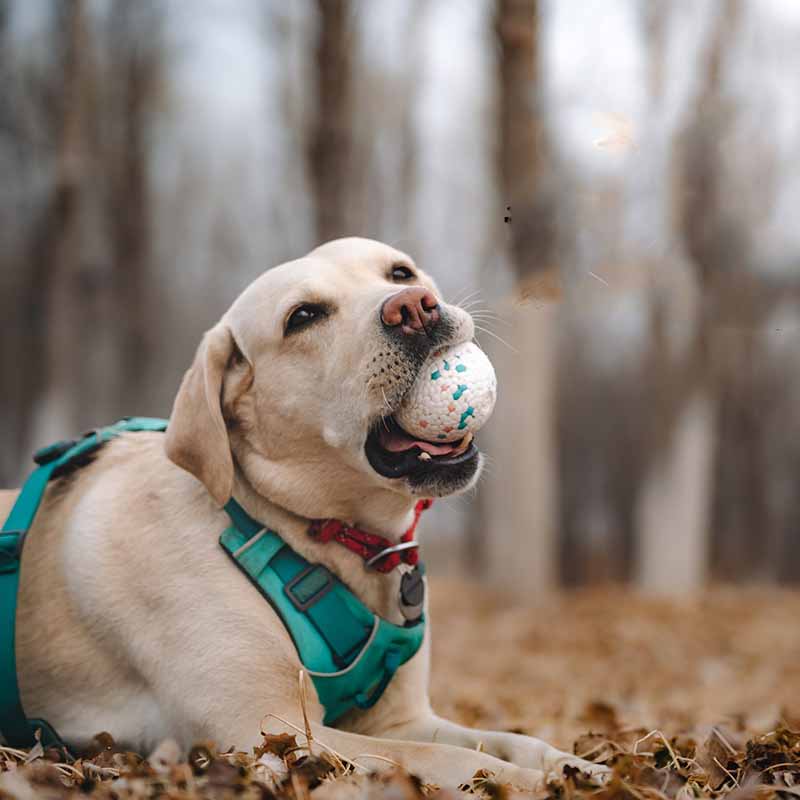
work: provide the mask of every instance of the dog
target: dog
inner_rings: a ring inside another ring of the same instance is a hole
[[[416,655],[402,666],[374,708],[350,712],[333,727],[322,725],[323,711],[312,687],[303,688],[299,655],[282,621],[220,549],[217,537],[230,523],[222,507],[232,496],[255,520],[275,531],[307,561],[323,564],[378,616],[402,625],[397,601],[402,570],[381,573],[367,568],[355,552],[308,536],[310,520],[342,519],[395,542],[412,522],[416,501],[467,491],[479,478],[482,456],[474,443],[462,451],[420,460],[416,448],[402,446],[403,432],[388,424],[432,349],[472,340],[475,328],[467,311],[443,301],[433,281],[404,253],[376,241],[348,237],[322,245],[303,258],[272,268],[248,286],[202,341],[177,394],[166,433],[129,433],[106,444],[91,463],[50,484],[23,552],[17,624],[17,661],[22,700],[28,716],[45,718],[77,749],[103,729],[128,747],[146,751],[168,737],[187,749],[200,739],[244,749],[259,744],[263,733],[303,727],[301,692],[315,739],[368,769],[384,769],[393,762],[409,766],[424,782],[453,786],[484,769],[519,787],[535,788],[568,763],[595,774],[603,769],[527,736],[465,728],[434,715],[428,697],[430,631]],[[0,520],[8,514],[17,492],[0,492]]]

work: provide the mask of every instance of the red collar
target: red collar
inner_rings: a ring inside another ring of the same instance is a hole
[[[386,538],[360,530],[336,519],[313,520],[309,529],[310,535],[323,544],[333,539],[359,555],[367,562],[375,559],[369,566],[382,573],[388,573],[402,562],[413,566],[418,563],[418,548],[415,542],[414,546],[380,555],[384,550],[390,550],[397,545]],[[414,542],[414,533],[422,513],[432,505],[433,500],[426,499],[416,502],[413,522],[400,539],[401,544]]]

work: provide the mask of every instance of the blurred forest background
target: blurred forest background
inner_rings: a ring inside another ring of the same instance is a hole
[[[621,580],[655,591],[687,592],[713,580],[793,582],[800,577],[800,8],[795,0],[251,0],[0,0],[0,485],[18,484],[34,447],[129,414],[165,415],[201,334],[250,280],[264,270],[339,235],[369,235],[403,248],[436,277],[447,297],[475,311],[480,341],[497,363],[501,395],[497,413],[481,437],[491,462],[476,494],[439,503],[425,526],[425,548],[437,571],[466,572],[533,598],[555,586]]]

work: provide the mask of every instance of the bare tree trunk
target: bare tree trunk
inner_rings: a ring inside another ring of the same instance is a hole
[[[737,30],[741,7],[741,0],[726,0],[714,19],[699,88],[687,124],[676,143],[677,181],[676,215],[678,227],[694,270],[698,309],[689,346],[677,357],[666,336],[668,305],[656,297],[650,349],[645,370],[645,381],[650,390],[651,423],[648,447],[651,461],[640,499],[638,515],[641,534],[638,573],[639,582],[649,590],[682,592],[699,588],[708,576],[709,542],[715,486],[715,455],[718,449],[718,402],[709,347],[717,319],[715,283],[733,264],[740,264],[745,248],[741,231],[732,230],[721,181],[723,172],[718,142],[731,121],[731,112],[723,100],[724,61]],[[656,32],[663,31],[663,21],[653,23]],[[658,65],[652,69],[654,83],[658,83]]]
[[[57,163],[53,191],[39,231],[34,234],[32,267],[34,276],[30,302],[43,304],[44,312],[42,320],[46,338],[39,346],[42,350],[43,396],[37,412],[34,436],[39,442],[62,437],[72,429],[79,414],[80,399],[73,387],[82,385],[83,361],[81,346],[82,332],[92,323],[85,313],[81,268],[82,242],[81,218],[88,153],[87,120],[90,88],[88,70],[89,47],[88,24],[83,0],[67,0],[58,8],[56,32],[61,61],[62,85],[56,131]]]
[[[710,501],[713,493],[713,464],[715,420],[715,407],[708,393],[699,391],[684,407],[672,431],[668,447],[657,455],[643,488],[640,506],[641,555],[637,578],[642,588],[661,593],[683,593],[699,589],[708,577],[708,550],[707,537],[711,513]]]
[[[559,577],[557,542],[558,496],[557,478],[555,407],[557,337],[559,308],[552,304],[543,308],[511,302],[497,309],[508,320],[515,351],[494,342],[487,348],[500,378],[497,407],[489,424],[481,434],[489,461],[482,489],[482,512],[489,523],[485,527],[482,559],[490,582],[503,589],[531,599],[539,598],[556,586]]]
[[[714,577],[725,580],[760,579],[776,578],[780,565],[769,562],[774,550],[770,541],[773,532],[767,495],[766,443],[765,428],[769,420],[769,398],[761,397],[759,391],[765,355],[761,341],[749,332],[741,332],[719,343],[717,350],[719,361],[716,372],[718,411],[717,418],[718,444],[714,475],[717,489],[714,497],[711,551]]]
[[[115,356],[121,372],[114,402],[120,408],[134,409],[136,402],[145,396],[141,385],[148,361],[153,330],[157,322],[151,312],[152,303],[148,287],[151,234],[150,215],[150,188],[148,176],[148,137],[150,118],[160,76],[161,62],[159,27],[162,13],[154,3],[140,0],[135,5],[123,0],[117,0],[112,8],[110,23],[111,49],[117,53],[115,61],[116,78],[111,85],[120,100],[118,133],[107,154],[107,167],[110,183],[106,201],[111,242],[114,306],[118,311],[116,326],[117,345]]]
[[[351,159],[352,77],[351,7],[349,0],[317,0],[320,30],[316,54],[316,73],[318,92],[318,101],[309,144],[309,159],[311,180],[316,199],[316,221],[317,237],[320,242],[348,234],[344,190]]]
[[[747,249],[744,230],[733,222],[721,180],[724,169],[719,143],[725,132],[733,123],[734,110],[723,95],[725,60],[737,31],[742,12],[742,0],[725,0],[719,7],[711,35],[707,60],[703,73],[701,88],[697,94],[687,127],[679,138],[677,151],[681,182],[679,190],[682,194],[677,203],[678,220],[688,253],[698,273],[704,289],[712,288],[712,281],[722,273],[741,269]]]
[[[666,72],[665,67],[669,14],[672,4],[667,0],[642,0],[641,10],[643,26],[642,34],[646,44],[648,52],[647,65],[647,81],[650,99],[657,103],[662,99],[664,92]]]
[[[492,348],[501,381],[498,408],[484,439],[493,462],[482,488],[483,509],[487,520],[485,562],[490,581],[528,597],[540,596],[552,587],[558,576],[556,538],[558,511],[555,401],[557,336],[560,309],[554,305],[546,309],[532,304],[521,305],[515,297],[501,312],[511,324],[506,336],[521,352]],[[552,199],[547,185],[548,157],[542,102],[540,57],[541,11],[538,0],[498,0],[495,25],[499,48],[498,70],[500,127],[498,166],[507,224],[511,261],[519,282],[554,271],[556,237]]]
[[[500,119],[500,145],[498,163],[503,194],[506,199],[511,228],[511,248],[514,267],[520,278],[528,277],[534,272],[555,268],[554,257],[556,238],[553,197],[548,184],[549,158],[543,103],[541,64],[541,8],[539,0],[497,0],[496,29],[499,47]]]
[[[21,260],[12,222],[13,217],[5,207],[0,223],[0,316],[3,334],[0,338],[0,369],[5,376],[0,394],[0,441],[4,445],[0,451],[0,485],[8,485],[17,478],[17,462],[22,443],[22,431],[26,428],[29,405],[26,389],[36,372],[34,363],[25,352],[26,339],[22,332],[30,325],[24,314],[25,273],[20,267]],[[0,83],[3,87],[0,97],[0,146],[3,150],[3,165],[7,168],[0,177],[0,186],[4,187],[7,207],[13,200],[13,195],[7,195],[8,187],[17,185],[25,171],[24,159],[19,157],[21,148],[16,103],[17,98],[15,69],[10,56],[9,30],[10,8],[9,0],[0,0]]]

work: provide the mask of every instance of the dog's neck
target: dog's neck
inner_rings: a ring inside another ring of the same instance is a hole
[[[384,490],[379,490],[372,492],[365,492],[352,507],[341,507],[330,514],[330,518],[340,519],[365,531],[379,535],[393,542],[397,542],[413,522],[415,500]],[[241,471],[236,471],[233,496],[252,517],[269,527],[273,527],[280,532],[286,531],[296,535],[306,535],[312,520],[295,513],[273,502],[257,490],[247,479]]]
[[[235,474],[233,496],[250,516],[265,526],[276,531],[286,543],[310,562],[324,564],[343,580],[362,602],[382,617],[398,625],[405,622],[397,602],[403,570],[397,569],[384,573],[366,568],[360,556],[335,542],[321,543],[309,534],[311,519],[292,512],[267,498],[250,483],[238,468]],[[399,503],[381,493],[365,494],[353,521],[361,528],[397,542],[414,520],[414,500],[404,499]]]

